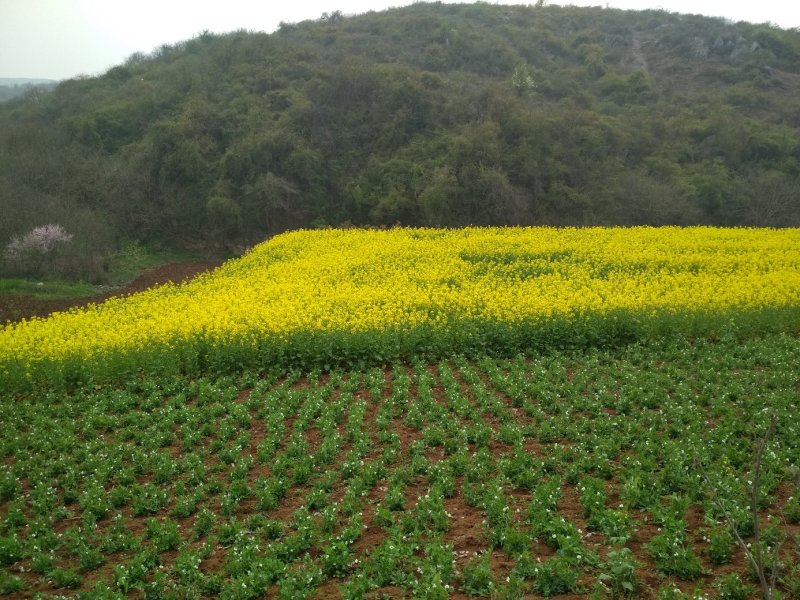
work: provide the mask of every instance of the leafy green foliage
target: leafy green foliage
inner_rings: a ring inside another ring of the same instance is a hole
[[[715,565],[728,563],[731,558],[735,548],[735,541],[733,536],[728,527],[718,526],[709,531],[707,538],[708,544],[708,553],[711,560]]]
[[[745,600],[754,596],[755,588],[742,582],[737,573],[731,573],[721,577],[715,582],[715,586],[719,600]]]
[[[465,566],[463,572],[463,577],[462,588],[469,596],[486,596],[494,589],[495,585],[489,563],[490,556],[486,554],[474,556]]]
[[[23,580],[18,576],[9,574],[4,570],[0,570],[0,595],[10,595],[20,591],[24,588]]]
[[[658,569],[663,575],[674,575],[682,579],[691,581],[697,579],[704,571],[699,558],[687,543],[683,531],[673,530],[667,530],[651,539],[647,546],[652,555]]]
[[[579,574],[575,567],[562,558],[557,557],[539,564],[534,570],[534,581],[533,586],[536,591],[546,597],[569,593],[576,591],[578,578]]]
[[[600,581],[609,587],[614,596],[627,596],[634,595],[639,585],[635,571],[640,565],[628,548],[624,548],[609,552],[607,561],[601,566],[602,570],[599,576]]]

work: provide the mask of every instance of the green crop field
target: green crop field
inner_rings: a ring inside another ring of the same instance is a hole
[[[171,598],[546,597],[569,593],[594,597],[693,598],[755,598],[759,584],[729,529],[726,511],[743,537],[753,538],[749,488],[755,440],[763,439],[773,414],[778,425],[768,440],[757,493],[762,546],[781,544],[779,587],[789,599],[800,591],[797,541],[800,501],[795,491],[800,435],[797,414],[800,344],[796,336],[772,335],[746,341],[641,343],[610,350],[593,349],[505,359],[466,360],[457,356],[434,363],[412,362],[360,370],[210,378],[135,378],[113,387],[84,388],[70,395],[30,395],[2,405],[0,488],[0,592],[16,595]]]

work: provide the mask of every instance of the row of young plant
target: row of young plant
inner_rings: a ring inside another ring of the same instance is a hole
[[[661,342],[618,349],[552,353],[536,358],[454,360],[344,372],[204,378],[135,378],[120,386],[83,388],[71,396],[33,395],[0,405],[4,427],[0,435],[0,593],[48,597],[118,598],[136,592],[148,598],[253,598],[268,594],[284,598],[310,597],[321,590],[354,599],[394,586],[415,597],[446,598],[457,590],[475,596],[509,597],[579,593],[600,597],[630,596],[747,598],[754,594],[757,573],[743,564],[729,523],[752,544],[753,524],[747,496],[753,444],[774,414],[778,426],[764,454],[758,502],[764,520],[759,542],[766,547],[780,543],[778,588],[790,597],[800,592],[797,534],[800,508],[795,482],[800,431],[795,419],[798,339],[779,335],[737,343]]]

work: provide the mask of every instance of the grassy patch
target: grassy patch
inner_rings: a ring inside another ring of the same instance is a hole
[[[83,281],[75,282],[71,281],[46,279],[41,281],[13,278],[7,279],[3,277],[0,281],[0,293],[7,293],[31,296],[41,300],[47,300],[88,297],[97,293],[102,288]]]
[[[186,252],[156,251],[137,242],[124,243],[120,250],[111,257],[105,281],[106,285],[117,287],[131,282],[145,270],[161,265],[173,262],[186,261],[200,259],[198,255]]]
[[[107,271],[100,276],[97,283],[59,279],[40,279],[0,278],[0,293],[6,293],[30,296],[38,300],[57,300],[90,297],[108,292],[132,282],[147,269],[174,262],[195,260],[202,258],[195,254],[162,251],[158,252],[137,243],[130,243],[125,245],[109,259]]]

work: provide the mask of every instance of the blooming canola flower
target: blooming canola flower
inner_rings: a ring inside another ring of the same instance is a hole
[[[84,358],[159,346],[166,349],[189,339],[213,345],[245,340],[286,340],[299,333],[378,332],[426,325],[435,329],[458,320],[489,321],[512,324],[578,314],[635,311],[644,314],[757,308],[800,304],[800,229],[644,228],[534,228],[501,228],[296,231],[277,236],[213,272],[181,285],[166,284],[132,296],[0,327],[0,363],[13,360],[31,364],[68,358]]]

